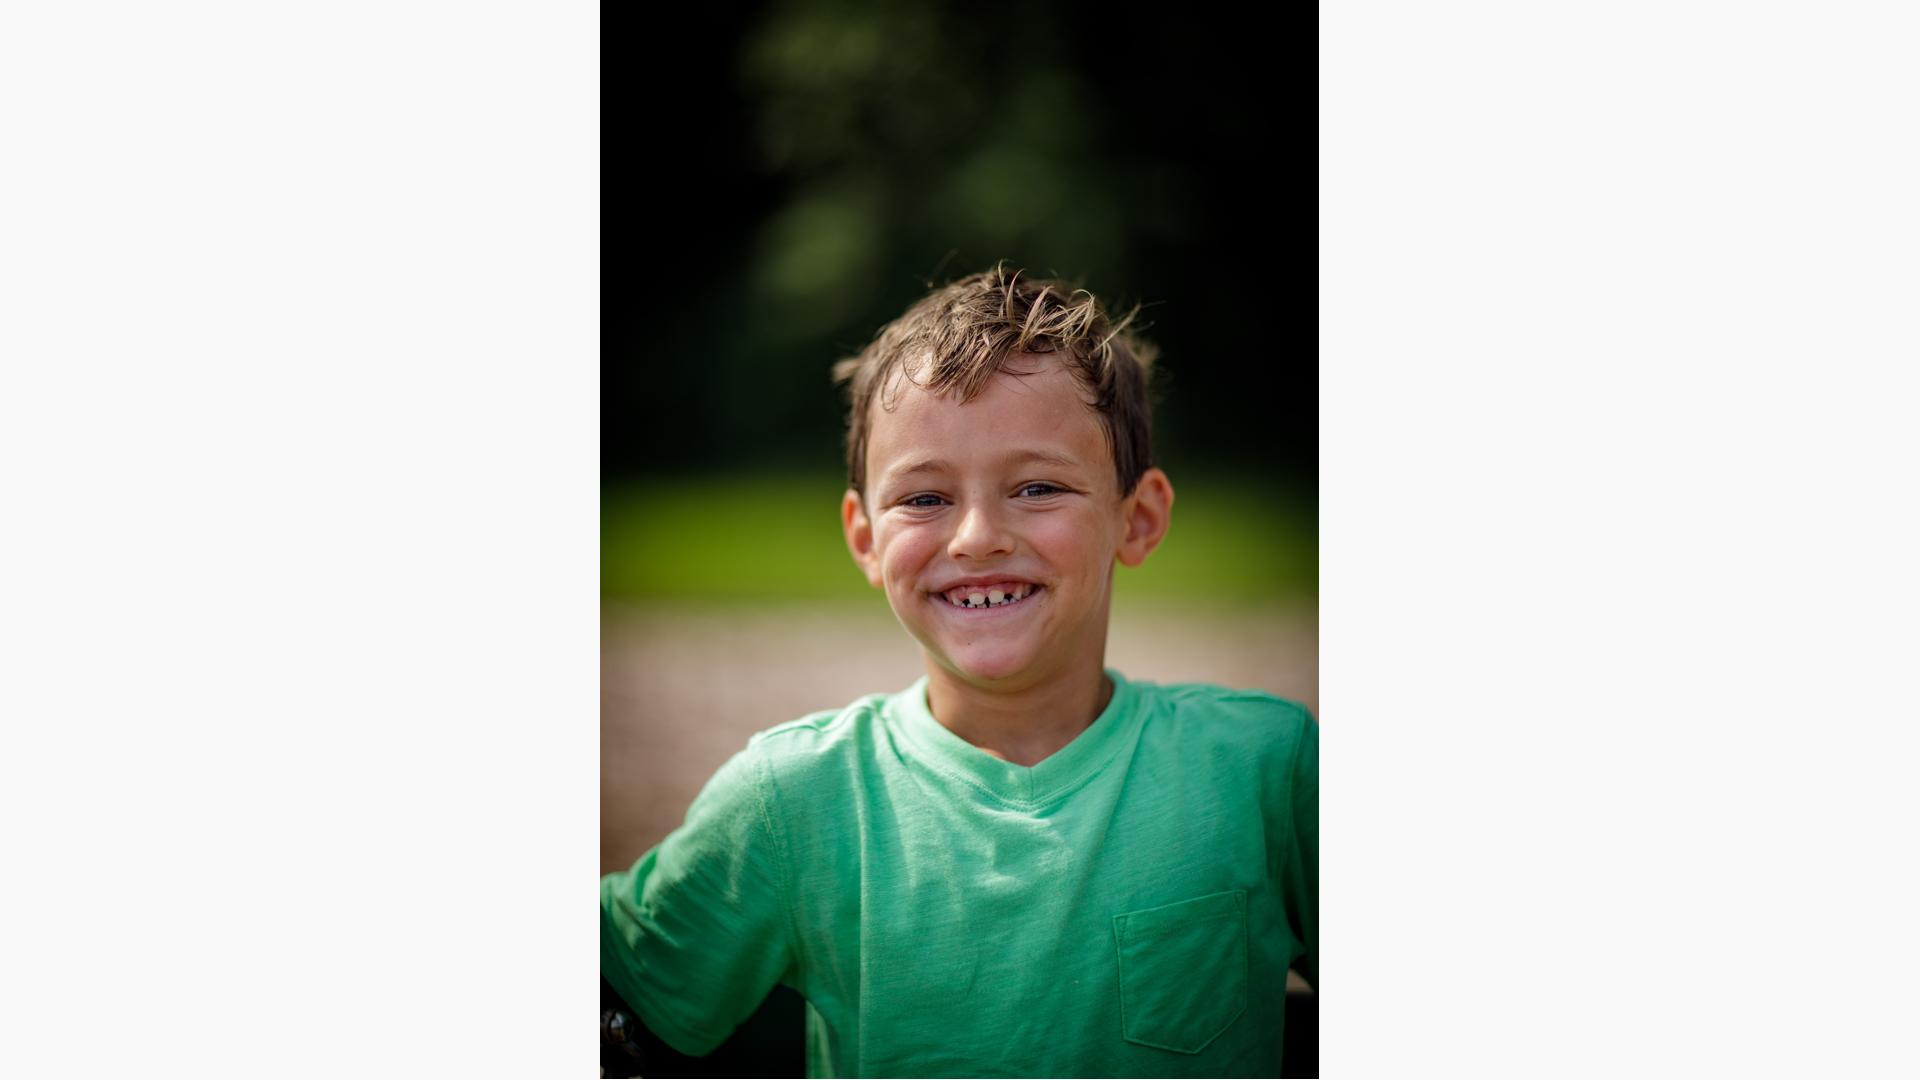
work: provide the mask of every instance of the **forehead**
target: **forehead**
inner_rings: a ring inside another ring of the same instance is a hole
[[[1060,360],[1048,354],[1015,354],[978,395],[963,404],[956,393],[936,395],[896,373],[873,403],[867,450],[868,479],[879,484],[909,468],[931,464],[967,468],[1038,456],[1069,460],[1091,473],[1112,468],[1103,428],[1086,391]]]

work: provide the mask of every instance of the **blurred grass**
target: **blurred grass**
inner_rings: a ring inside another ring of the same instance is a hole
[[[838,501],[845,482],[836,474],[738,474],[675,478],[606,488],[602,496],[602,598],[622,601],[709,604],[801,602],[877,603],[880,599],[850,562],[838,524]],[[1169,537],[1140,569],[1118,568],[1115,591],[1120,598],[1198,606],[1255,606],[1313,601],[1317,595],[1317,515],[1310,497],[1274,489],[1261,481],[1214,474],[1175,480],[1176,499]]]

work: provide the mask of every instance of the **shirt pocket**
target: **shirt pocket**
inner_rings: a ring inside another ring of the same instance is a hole
[[[1113,916],[1120,990],[1122,1035],[1128,1042],[1188,1054],[1197,1054],[1232,1024],[1246,1008],[1249,969],[1245,890],[1234,890]]]

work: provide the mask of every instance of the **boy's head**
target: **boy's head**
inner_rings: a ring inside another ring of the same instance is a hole
[[[848,443],[850,486],[842,501],[843,528],[855,560],[939,670],[979,686],[1020,690],[1056,678],[1098,674],[1103,660],[1113,563],[1139,564],[1165,534],[1173,494],[1167,479],[1151,462],[1146,384],[1149,347],[1110,322],[1093,295],[1052,281],[1026,282],[997,268],[937,290],[881,331],[867,351],[835,367],[853,391]]]
[[[847,454],[850,487],[865,495],[867,454],[875,409],[891,408],[888,397],[909,383],[939,394],[954,393],[962,403],[974,399],[1011,358],[1023,353],[1053,353],[1083,386],[1102,425],[1120,490],[1128,493],[1152,464],[1149,374],[1158,349],[1127,330],[1138,308],[1115,323],[1092,293],[1059,280],[1023,278],[1023,272],[998,265],[930,292],[880,332],[861,353],[836,363],[833,376],[850,390]]]

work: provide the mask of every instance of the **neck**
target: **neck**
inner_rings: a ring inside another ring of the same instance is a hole
[[[1071,677],[1048,680],[1039,685],[1016,690],[988,688],[968,683],[936,664],[929,664],[928,706],[936,720],[966,741],[991,755],[1029,768],[1060,750],[1091,725],[1108,704],[1115,689],[1098,662]]]

